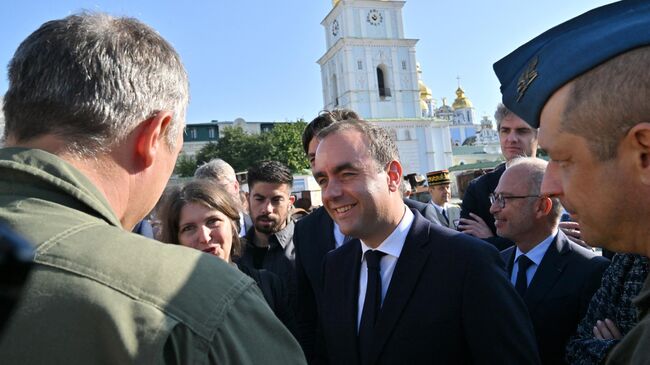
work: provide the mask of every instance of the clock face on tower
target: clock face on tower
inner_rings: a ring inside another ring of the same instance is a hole
[[[339,33],[340,29],[339,24],[337,20],[334,20],[331,25],[331,31],[332,35],[336,37]]]
[[[376,26],[381,24],[383,20],[383,18],[381,14],[378,10],[374,9],[372,9],[368,12],[367,17],[367,22],[372,25]]]

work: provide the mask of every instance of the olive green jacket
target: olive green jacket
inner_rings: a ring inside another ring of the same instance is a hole
[[[625,364],[650,364],[650,275],[646,280],[638,296],[633,300],[633,304],[637,307],[639,321],[623,338],[612,350],[606,359],[606,365]]]
[[[104,197],[86,177],[66,162],[44,151],[14,148],[0,149],[0,218],[36,246],[35,266],[18,307],[0,340],[0,364],[126,364],[130,363],[151,364],[165,363],[190,364],[285,364],[304,363],[304,357],[297,343],[268,307],[253,280],[220,260],[185,247],[163,244],[125,231]]]

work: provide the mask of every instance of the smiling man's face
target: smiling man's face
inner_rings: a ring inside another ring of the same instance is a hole
[[[380,242],[389,235],[394,227],[387,223],[391,218],[391,195],[389,189],[390,179],[386,171],[378,167],[376,161],[370,156],[367,145],[361,133],[357,131],[348,130],[339,133],[333,134],[321,141],[318,147],[314,171],[314,177],[321,187],[323,200],[325,208],[344,234],[361,239],[365,242]]]

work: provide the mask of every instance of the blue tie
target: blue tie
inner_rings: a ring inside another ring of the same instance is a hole
[[[380,270],[380,260],[386,253],[374,250],[368,250],[365,254],[368,269],[367,286],[363,309],[359,331],[359,344],[361,364],[365,364],[368,361],[373,337],[374,328],[381,306],[381,298],[382,292]]]
[[[528,257],[524,255],[520,255],[518,259],[518,270],[515,287],[520,296],[523,298],[528,286],[526,272],[527,270],[533,262]]]

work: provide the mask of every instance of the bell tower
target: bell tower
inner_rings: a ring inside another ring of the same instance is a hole
[[[327,51],[318,61],[321,67],[324,107],[329,110],[337,108],[349,108],[356,111],[366,119],[404,118],[417,118],[422,116],[416,64],[415,47],[417,40],[404,38],[402,15],[403,1],[375,0],[332,0],[333,8],[321,23],[325,30]]]

